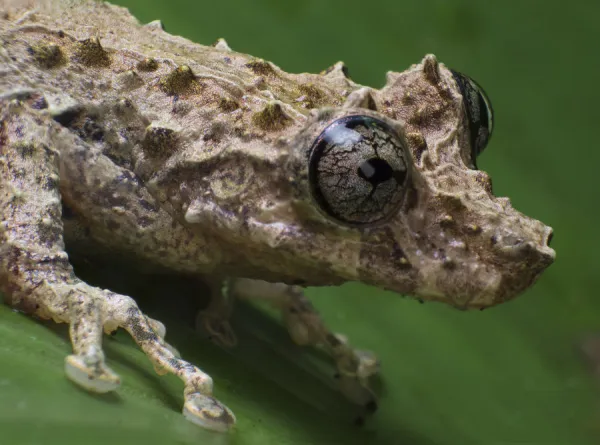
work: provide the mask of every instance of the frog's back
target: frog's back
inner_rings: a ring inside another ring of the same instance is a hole
[[[0,32],[3,40],[2,63],[7,68],[0,80],[0,97],[26,99],[87,143],[107,156],[116,164],[132,171],[143,183],[156,182],[169,183],[181,178],[180,166],[193,164],[193,170],[203,170],[202,165],[228,164],[228,159],[251,158],[277,160],[282,156],[275,141],[293,137],[304,124],[311,109],[340,106],[348,94],[360,86],[347,79],[345,67],[340,62],[321,74],[288,74],[269,62],[232,51],[222,39],[213,46],[204,46],[165,32],[158,21],[141,26],[124,8],[100,2],[81,1],[75,10],[68,3],[43,0],[28,7],[18,0],[1,0]],[[86,20],[94,16],[93,26]]]
[[[159,21],[142,26],[124,8],[100,2],[80,2],[77,15],[70,13],[72,7],[66,2],[39,1],[31,8],[16,0],[1,0],[0,9],[5,12],[0,19],[0,31],[3,36],[3,46],[10,45],[3,55],[7,66],[13,66],[0,80],[0,90],[5,92],[16,87],[35,87],[45,89],[48,93],[63,94],[89,102],[100,103],[124,96],[137,104],[150,119],[174,120],[181,128],[192,122],[206,121],[210,118],[226,116],[245,132],[252,128],[266,133],[282,130],[296,120],[303,121],[308,110],[320,106],[338,106],[355,86],[345,75],[346,71],[342,64],[335,65],[327,74],[288,74],[270,62],[232,51],[222,39],[212,46],[204,46],[164,32]],[[268,115],[256,116],[273,100],[278,101],[283,109],[279,120]],[[87,17],[94,17],[94,24],[90,27]],[[201,109],[202,117],[192,111]]]

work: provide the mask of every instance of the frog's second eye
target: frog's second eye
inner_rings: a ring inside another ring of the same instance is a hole
[[[467,76],[456,71],[452,71],[454,78],[458,85],[465,104],[470,133],[471,147],[471,153],[473,164],[475,164],[476,157],[482,152],[488,143],[492,134],[493,126],[493,111],[491,103],[484,91],[474,80]]]
[[[309,181],[313,197],[323,212],[340,223],[355,226],[373,225],[384,221],[394,214],[402,203],[409,179],[410,170],[408,164],[409,154],[405,143],[391,127],[382,121],[371,117],[360,115],[342,117],[330,124],[317,138],[311,148],[309,160]]]

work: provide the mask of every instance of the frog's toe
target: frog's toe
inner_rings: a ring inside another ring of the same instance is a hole
[[[207,334],[212,341],[222,347],[231,348],[237,344],[237,337],[233,329],[228,321],[220,317],[201,312],[197,315],[196,324],[196,329],[200,332]]]
[[[181,354],[175,347],[164,341],[166,334],[166,329],[165,325],[161,322],[150,317],[146,317],[147,322],[156,335],[164,342],[164,347],[168,349],[172,353],[174,357],[181,358]],[[153,363],[154,371],[159,375],[164,375],[170,372],[166,368],[158,363]]]
[[[164,339],[166,335],[166,329],[165,325],[161,322],[157,320],[153,319],[149,317],[146,317],[147,320],[150,326],[156,334],[157,335],[162,339]]]
[[[358,379],[357,376],[340,374],[338,372],[337,377],[339,389],[346,398],[357,405],[367,406],[373,403],[376,403],[376,397],[372,390],[368,387],[362,379]]]
[[[229,430],[235,425],[236,419],[231,410],[213,397],[197,393],[187,395],[183,409],[183,413],[186,418],[192,422],[206,429],[219,432],[225,432]]]
[[[165,375],[169,373],[169,369],[166,368],[162,365],[160,363],[154,362],[153,367],[155,371],[158,375]],[[168,343],[164,342],[163,344],[166,349],[176,358],[181,358],[181,355],[179,351],[173,346]]]
[[[367,380],[371,377],[380,374],[380,363],[378,358],[375,353],[370,351],[360,350],[355,350],[354,352],[358,362],[356,373],[359,379]]]
[[[120,377],[100,361],[91,361],[84,356],[74,355],[69,355],[65,361],[65,371],[68,378],[75,383],[89,391],[97,393],[106,393],[116,390],[120,384]]]

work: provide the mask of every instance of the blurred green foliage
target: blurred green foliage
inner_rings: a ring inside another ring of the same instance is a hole
[[[600,99],[598,54],[600,3],[574,0],[570,2],[519,0],[484,2],[472,0],[282,1],[269,0],[171,1],[118,0],[144,22],[160,18],[168,31],[207,45],[224,36],[233,49],[269,59],[286,70],[317,72],[342,59],[356,81],[376,87],[382,86],[386,70],[402,71],[428,53],[479,81],[492,99],[497,117],[494,137],[478,165],[492,175],[496,194],[510,196],[516,208],[553,226],[557,260],[533,289],[511,303],[483,312],[458,312],[441,305],[419,303],[359,285],[308,290],[331,327],[347,334],[360,347],[377,351],[382,359],[384,392],[378,414],[361,430],[349,424],[350,410],[319,376],[302,368],[309,360],[296,351],[287,355],[283,331],[262,321],[264,317],[247,308],[235,315],[240,329],[259,340],[246,340],[241,352],[225,352],[196,338],[189,329],[168,318],[169,339],[180,348],[186,358],[206,369],[215,378],[216,394],[236,412],[240,424],[231,438],[205,434],[179,416],[182,387],[175,378],[156,376],[142,355],[123,334],[106,342],[110,363],[125,381],[117,396],[94,397],[74,387],[62,375],[63,358],[70,350],[64,331],[34,321],[0,307],[0,444],[191,444],[195,443],[282,444],[531,445],[580,445],[598,443],[599,393],[576,346],[584,334],[600,328],[599,261],[597,166],[600,162],[596,131]]]

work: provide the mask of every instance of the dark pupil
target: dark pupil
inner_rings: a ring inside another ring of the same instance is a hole
[[[384,160],[380,158],[373,158],[365,161],[359,166],[357,172],[360,177],[375,186],[392,178],[394,173],[392,167]]]

